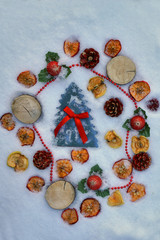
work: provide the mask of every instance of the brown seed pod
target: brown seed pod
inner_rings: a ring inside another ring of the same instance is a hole
[[[142,171],[148,168],[149,168],[149,167],[151,164],[151,158],[147,153],[143,152],[142,152],[140,153],[139,153],[133,156],[133,163],[132,163],[134,168],[139,171]]]
[[[86,68],[94,68],[99,62],[99,53],[95,50],[92,48],[88,48],[90,49],[86,49],[81,53],[80,58],[80,64]]]
[[[49,167],[50,163],[52,162],[51,155],[49,152],[43,150],[41,151],[37,151],[33,157],[33,162],[34,166],[41,170],[45,169],[45,168]]]
[[[109,100],[105,102],[104,108],[106,115],[113,117],[117,117],[122,113],[123,109],[123,105],[121,101],[117,98],[113,98],[109,99]]]

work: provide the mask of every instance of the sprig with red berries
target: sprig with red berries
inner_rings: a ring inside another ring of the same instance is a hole
[[[96,195],[99,196],[103,197],[103,198],[109,195],[110,195],[109,190],[109,188],[104,189],[100,189],[103,183],[101,178],[103,171],[99,166],[97,163],[96,165],[92,167],[89,173],[89,177],[87,178],[82,179],[78,184],[78,190],[83,193],[87,193],[90,189],[91,190],[95,191]]]
[[[55,77],[59,75],[62,69],[63,68],[64,68],[68,71],[67,72],[65,76],[66,79],[69,75],[70,75],[71,71],[69,67],[65,65],[60,65],[58,64],[59,58],[60,58],[58,54],[53,52],[48,52],[46,55],[46,59],[45,59],[47,63],[47,67],[41,70],[39,74],[38,75],[38,80],[41,82],[48,82],[54,79],[55,79]]]

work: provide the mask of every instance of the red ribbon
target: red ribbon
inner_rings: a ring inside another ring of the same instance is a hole
[[[56,137],[59,131],[64,124],[71,119],[74,118],[75,123],[77,127],[79,133],[83,143],[84,144],[88,139],[86,135],[82,124],[80,119],[89,118],[89,116],[88,112],[80,113],[81,114],[76,114],[67,106],[66,106],[63,111],[68,114],[66,115],[68,116],[65,116],[62,120],[57,126],[54,131],[55,137]]]

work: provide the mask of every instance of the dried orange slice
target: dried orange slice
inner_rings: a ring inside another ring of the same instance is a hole
[[[31,145],[32,146],[34,142],[35,136],[34,130],[28,127],[23,127],[19,128],[19,129],[17,133],[17,135],[21,143],[21,146],[27,145]]]
[[[64,43],[64,50],[65,54],[69,55],[70,57],[74,57],[79,51],[80,46],[80,42],[78,41],[73,41],[73,42],[66,40]]]
[[[13,115],[10,113],[5,113],[1,118],[0,120],[2,127],[9,131],[13,130],[15,127],[15,123],[13,119]]]
[[[98,215],[100,211],[100,203],[94,198],[89,198],[85,199],[81,204],[80,209],[81,214],[85,217],[93,217]]]
[[[146,97],[150,92],[150,87],[148,83],[144,81],[138,81],[134,82],[129,88],[129,91],[131,95],[135,100],[139,102],[140,101]]]
[[[118,148],[122,146],[123,141],[120,136],[118,136],[116,132],[113,130],[110,131],[109,130],[105,136],[105,139],[108,145],[112,148]]]
[[[133,136],[132,138],[131,145],[132,151],[136,154],[140,153],[141,152],[147,152],[149,148],[149,141],[145,136],[141,136],[137,137],[138,136]]]
[[[72,150],[71,154],[72,160],[77,161],[83,164],[84,163],[87,161],[88,161],[89,157],[89,153],[88,153],[87,149],[84,149],[84,148],[80,150]]]
[[[107,204],[110,206],[119,206],[124,204],[123,198],[119,190],[117,190],[113,192],[108,198]]]
[[[136,201],[146,195],[145,188],[146,187],[142,184],[134,183],[132,183],[129,187],[127,191],[127,193],[129,193],[131,197],[131,201],[133,202]]]
[[[43,189],[42,188],[45,184],[45,182],[43,178],[36,176],[34,176],[30,178],[27,183],[26,187],[27,187],[29,191],[34,192],[39,192]]]
[[[107,90],[106,84],[104,84],[104,79],[100,77],[94,77],[90,79],[88,85],[87,89],[88,91],[92,91],[94,95],[95,98],[98,98],[102,96],[106,93],[106,88]]]
[[[62,178],[66,177],[72,170],[73,168],[72,169],[72,165],[70,161],[71,160],[65,159],[61,159],[56,161],[57,165],[57,172],[59,177]]]
[[[25,171],[28,167],[28,160],[25,156],[21,154],[22,153],[17,151],[12,153],[8,156],[7,163],[7,165],[10,167],[14,168],[14,170],[18,172],[21,171]]]
[[[122,159],[114,163],[113,167],[112,168],[114,172],[114,173],[117,177],[121,179],[126,179],[130,174],[131,176],[132,170],[132,164],[129,160],[125,159]]]
[[[78,220],[78,214],[75,208],[71,209],[72,208],[67,208],[69,209],[64,210],[61,215],[62,219],[66,222],[71,225],[76,223]]]
[[[117,56],[119,52],[120,52],[122,47],[121,46],[121,42],[118,40],[114,40],[112,39],[108,41],[105,46],[104,51],[105,54],[111,57],[113,57]]]
[[[18,82],[22,84],[26,87],[29,88],[35,85],[37,81],[37,79],[35,75],[30,71],[23,71],[25,72],[21,72],[17,78]]]

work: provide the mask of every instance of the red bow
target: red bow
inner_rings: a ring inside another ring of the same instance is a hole
[[[80,113],[81,114],[76,114],[67,106],[66,106],[63,111],[68,114],[66,115],[68,116],[65,116],[62,120],[57,126],[54,131],[55,137],[56,137],[61,127],[68,121],[73,118],[74,118],[75,122],[76,125],[81,138],[83,143],[84,144],[88,139],[86,135],[82,124],[80,119],[89,118],[89,116],[88,112]]]

